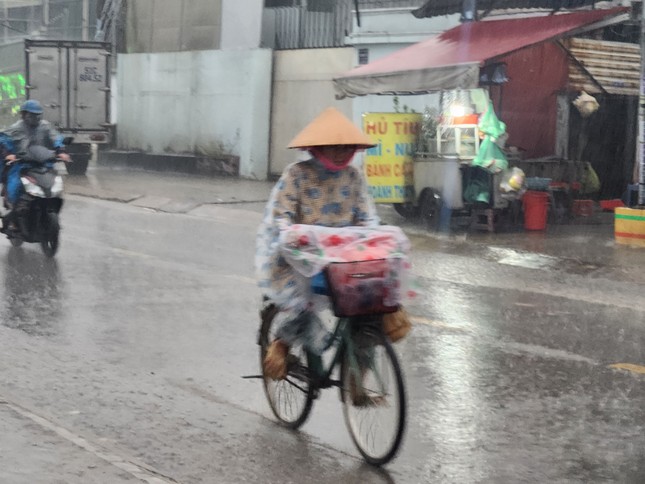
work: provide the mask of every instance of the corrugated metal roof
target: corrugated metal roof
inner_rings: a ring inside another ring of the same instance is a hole
[[[487,11],[505,9],[529,9],[542,8],[551,10],[572,9],[594,5],[595,0],[477,0],[477,11]],[[420,18],[425,18],[458,13],[462,11],[463,0],[429,0],[427,3],[412,12],[415,17]]]
[[[629,9],[616,8],[607,10],[584,11],[568,14],[501,20],[464,23],[439,35],[395,52],[373,62],[356,68],[335,79],[335,86],[340,96],[353,96],[366,94],[427,92],[434,90],[473,87],[477,87],[479,67],[510,53],[533,45],[570,36],[622,15]]]
[[[0,0],[0,8],[12,8],[23,7],[38,6],[42,6],[42,0],[3,0],[5,1]]]
[[[569,87],[573,90],[583,90],[589,93],[601,93],[603,90],[609,94],[628,95],[638,96],[640,85],[640,46],[636,44],[595,40],[578,38],[571,38],[564,44],[576,60],[571,59],[569,65]]]

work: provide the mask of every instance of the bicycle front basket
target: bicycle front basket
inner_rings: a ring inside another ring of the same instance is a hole
[[[389,273],[388,259],[377,259],[375,260],[331,263],[326,269],[334,312],[337,317],[344,317],[373,314],[378,314],[394,312],[398,309],[398,305],[389,305],[385,303],[388,293],[387,277]]]

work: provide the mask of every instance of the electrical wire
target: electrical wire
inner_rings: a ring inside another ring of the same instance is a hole
[[[10,30],[11,30],[24,34],[28,34],[28,32],[23,30],[18,29],[11,26],[7,23],[3,22],[0,22],[0,27],[4,27]]]

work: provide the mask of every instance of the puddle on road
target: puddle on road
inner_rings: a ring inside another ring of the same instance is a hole
[[[525,252],[507,248],[499,247],[488,247],[488,252],[489,258],[499,263],[514,266],[532,269],[553,270],[563,270],[570,273],[584,275],[599,269],[599,265],[590,264],[580,260],[560,258],[537,253]]]
[[[495,260],[500,263],[520,267],[536,269],[544,269],[555,268],[560,262],[559,258],[533,253],[520,252],[512,249],[493,247],[489,247],[489,251]]]
[[[456,255],[477,257],[502,264],[523,268],[551,271],[565,272],[575,275],[589,275],[593,273],[597,276],[601,275],[608,266],[597,263],[595,259],[592,261],[580,259],[574,256],[560,257],[545,254],[538,251],[525,250],[498,245],[488,245],[486,240],[474,241],[465,235],[450,236],[434,235],[430,237],[425,234],[408,233],[414,250],[421,250],[438,251]],[[581,244],[587,238],[581,237],[575,241]]]

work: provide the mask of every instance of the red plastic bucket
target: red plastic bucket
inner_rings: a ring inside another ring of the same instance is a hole
[[[545,230],[546,228],[548,201],[548,195],[546,192],[534,191],[528,191],[523,195],[524,217],[524,226],[526,230]]]

